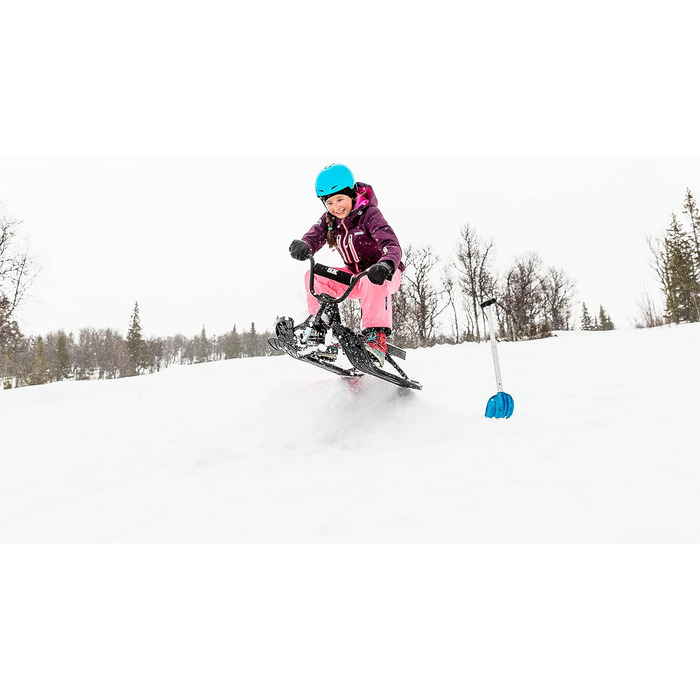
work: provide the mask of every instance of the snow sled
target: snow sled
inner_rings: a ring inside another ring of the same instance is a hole
[[[345,377],[357,377],[370,375],[405,388],[422,389],[422,384],[410,379],[397,363],[397,359],[405,360],[407,352],[387,342],[385,361],[393,371],[382,368],[365,348],[364,338],[342,324],[339,306],[350,294],[360,279],[367,275],[367,270],[355,276],[314,262],[314,256],[310,256],[311,275],[309,284],[311,294],[319,301],[320,307],[316,314],[310,316],[300,324],[295,325],[293,319],[286,317],[280,318],[276,325],[276,337],[268,339],[269,345],[274,349],[285,353],[292,357]],[[314,275],[325,276],[348,284],[346,291],[339,297],[335,298],[327,294],[314,292]]]

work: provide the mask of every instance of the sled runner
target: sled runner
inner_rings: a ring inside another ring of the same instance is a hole
[[[315,263],[314,258],[310,256],[311,273],[309,282],[310,292],[319,301],[320,307],[317,313],[308,317],[304,322],[296,326],[290,317],[281,318],[276,325],[276,338],[268,338],[269,345],[276,350],[284,352],[294,358],[346,377],[357,377],[367,374],[399,386],[413,389],[422,389],[421,383],[410,379],[397,363],[396,359],[405,360],[405,351],[387,342],[385,361],[396,371],[388,371],[378,366],[365,347],[364,338],[342,324],[339,306],[349,295],[362,277],[367,275],[366,271],[354,276],[344,272]],[[314,292],[314,274],[330,277],[349,285],[340,297],[335,298],[327,294]],[[341,354],[347,359],[351,367],[344,367],[337,363]]]

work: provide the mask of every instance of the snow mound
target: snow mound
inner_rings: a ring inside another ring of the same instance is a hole
[[[410,350],[404,367],[425,386],[422,391],[405,390],[370,377],[349,381],[285,357],[246,359],[167,369],[159,374],[107,382],[67,382],[0,392],[0,419],[5,431],[0,478],[0,542],[540,542],[700,542],[700,475],[693,441],[700,415],[691,393],[700,383],[700,324],[686,326],[607,332],[567,332],[539,341],[498,344],[505,388],[515,399],[515,412],[510,420],[488,420],[482,415],[495,386],[490,349],[487,343]]]

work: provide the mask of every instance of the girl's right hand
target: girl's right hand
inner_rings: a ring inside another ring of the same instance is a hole
[[[304,241],[300,240],[293,240],[290,245],[289,250],[291,257],[297,260],[303,261],[308,259],[310,255],[310,250],[308,245]]]

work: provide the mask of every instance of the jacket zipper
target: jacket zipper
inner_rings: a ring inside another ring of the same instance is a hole
[[[340,220],[346,235],[341,239],[341,244],[343,248],[343,256],[348,265],[354,265],[356,275],[360,272],[357,258],[359,257],[354,249],[347,227],[344,220]],[[351,251],[353,255],[351,257]]]

